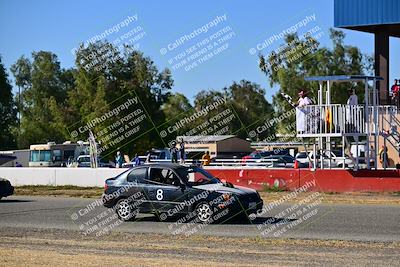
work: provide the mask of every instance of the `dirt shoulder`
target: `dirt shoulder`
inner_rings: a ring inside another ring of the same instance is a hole
[[[383,266],[395,266],[400,260],[399,252],[400,242],[375,243],[371,242],[303,240],[280,239],[246,238],[195,236],[186,237],[180,236],[170,236],[158,234],[143,234],[113,233],[99,237],[85,237],[81,233],[73,231],[42,229],[2,228],[0,231],[2,238],[0,245],[0,256],[3,260],[0,264],[8,267],[17,266],[55,266],[62,262],[63,266],[105,266],[109,265],[128,266],[205,266],[233,266],[289,266],[316,265],[339,266],[347,265],[358,266],[372,265]]]
[[[360,192],[355,192],[353,193],[320,193],[319,197],[322,203],[349,204],[391,204],[400,205],[400,192],[386,193]],[[21,186],[15,188],[15,195],[46,196],[80,197],[83,198],[99,198],[105,189],[97,187],[58,186]],[[265,203],[267,203],[278,200],[291,192],[259,192]],[[293,198],[288,201],[293,203],[297,200],[303,199],[313,194],[312,191],[298,194],[297,198]]]
[[[350,192],[348,193],[319,193],[318,197],[321,201],[321,203],[328,204],[385,204],[400,205],[400,193],[396,192],[390,193],[361,192]],[[291,192],[259,192],[264,201],[268,203],[269,202],[278,200]],[[311,196],[316,192],[304,192],[297,195],[297,197],[291,199],[287,202],[296,202],[296,200],[301,200]]]

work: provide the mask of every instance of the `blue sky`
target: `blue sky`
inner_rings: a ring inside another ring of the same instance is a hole
[[[299,29],[300,33],[318,26],[324,34],[319,40],[324,46],[330,46],[328,30],[333,26],[333,0],[319,1],[315,0],[279,1],[275,0],[261,1],[199,1],[195,2],[185,1],[93,1],[57,1],[41,0],[36,1],[4,0],[0,3],[0,37],[0,53],[7,70],[21,55],[30,56],[32,51],[47,50],[57,54],[62,67],[67,68],[74,66],[74,57],[71,50],[82,42],[111,28],[131,16],[137,15],[138,19],[118,31],[108,35],[106,39],[113,40],[138,26],[145,32],[144,37],[137,41],[140,50],[153,59],[159,70],[169,66],[172,71],[175,82],[174,91],[183,93],[191,99],[201,89],[219,89],[241,79],[246,79],[258,83],[267,90],[268,100],[276,92],[276,88],[270,88],[268,80],[259,70],[257,63],[257,56],[249,54],[249,49],[254,48],[264,40],[298,23],[306,17],[315,14],[315,20]],[[227,27],[231,34],[229,40],[223,43],[224,47],[202,63],[187,71],[182,67],[173,69],[169,62],[182,60],[171,59],[185,53],[184,59],[191,52],[186,50],[195,45],[199,51],[200,41],[207,39],[214,33]],[[346,44],[358,46],[364,53],[373,54],[373,35],[346,30]],[[175,49],[162,56],[160,49],[168,47],[181,37],[189,34],[218,17],[226,15],[226,20],[187,41]],[[391,81],[397,69],[397,77],[400,77],[400,62],[393,62],[395,58],[400,58],[400,51],[393,48],[400,45],[399,39],[391,39]],[[261,52],[268,53],[282,42],[278,40]]]

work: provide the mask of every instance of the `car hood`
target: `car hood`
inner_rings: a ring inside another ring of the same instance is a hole
[[[229,187],[223,184],[224,183],[219,183],[217,184],[210,184],[193,186],[193,188],[209,191],[214,191],[222,193],[230,193],[240,195],[256,193],[256,190],[245,187],[235,185],[234,188]]]

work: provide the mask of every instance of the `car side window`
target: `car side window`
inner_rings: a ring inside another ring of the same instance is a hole
[[[133,169],[129,174],[127,179],[128,181],[129,182],[135,182],[142,183],[146,183],[147,175],[147,168],[135,168],[137,169]]]
[[[150,183],[160,185],[171,185],[178,186],[180,183],[179,179],[175,173],[170,169],[164,168],[151,168],[150,171],[150,178],[149,176]]]

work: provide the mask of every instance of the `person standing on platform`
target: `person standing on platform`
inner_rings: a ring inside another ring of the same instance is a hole
[[[305,107],[312,104],[312,102],[310,98],[308,98],[307,93],[303,88],[298,94],[299,98],[296,109],[296,126],[297,132],[302,133],[305,131],[306,117],[306,115],[307,111]]]
[[[399,93],[400,95],[400,86],[397,79],[396,80],[395,78],[394,83],[391,88],[392,94],[392,104],[399,108],[400,103],[399,98],[400,98]]]
[[[354,90],[350,89],[348,89],[349,98],[348,99],[346,103],[346,122],[348,126],[348,129],[345,129],[349,132],[357,132],[360,130],[356,128],[357,122],[355,121],[357,112],[358,98]]]
[[[169,150],[171,155],[171,162],[174,163],[178,163],[178,148],[176,147],[176,143],[177,142],[173,141]]]

